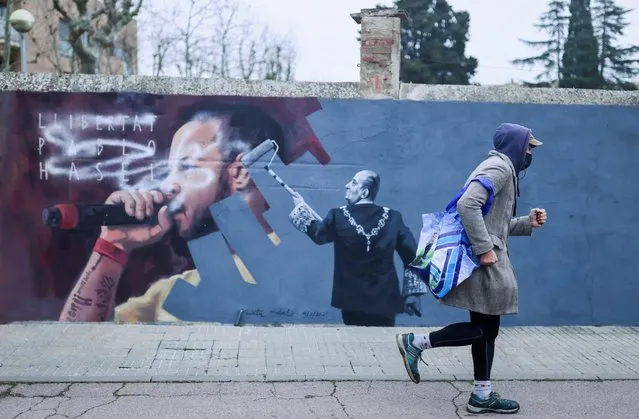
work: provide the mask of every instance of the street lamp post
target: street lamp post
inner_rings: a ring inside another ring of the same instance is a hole
[[[34,17],[30,12],[24,9],[17,9],[9,16],[9,21],[11,25],[16,31],[20,33],[21,43],[20,53],[21,55],[21,72],[26,73],[26,34],[32,29],[34,22]]]

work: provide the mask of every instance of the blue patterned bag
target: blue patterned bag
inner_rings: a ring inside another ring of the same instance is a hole
[[[471,180],[455,197],[447,206],[445,212],[438,212],[422,215],[423,226],[421,232],[416,257],[409,265],[409,269],[413,270],[426,284],[435,298],[440,299],[444,297],[453,289],[469,277],[476,268],[480,266],[478,257],[473,254],[472,249],[456,208],[459,200],[467,189],[471,182],[478,181],[489,191],[489,197],[482,209],[483,217],[488,213],[494,200],[494,188],[492,183],[488,178],[476,177]]]

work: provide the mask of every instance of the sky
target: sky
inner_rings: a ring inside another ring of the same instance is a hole
[[[359,70],[360,46],[356,39],[359,26],[349,15],[365,8],[374,8],[376,4],[392,5],[392,1],[382,0],[249,0],[252,14],[269,26],[271,30],[282,35],[288,34],[296,49],[296,62],[295,79],[299,81],[342,82],[359,82]],[[509,63],[514,59],[535,55],[536,51],[523,44],[517,39],[541,40],[545,36],[533,26],[547,7],[548,0],[447,0],[454,10],[464,10],[470,13],[470,38],[467,44],[467,54],[476,57],[480,63],[472,81],[485,85],[503,84],[512,82],[532,81],[539,72],[532,68],[520,68]],[[624,42],[639,44],[639,0],[616,0],[618,6],[635,9],[626,16],[630,24],[626,30]]]

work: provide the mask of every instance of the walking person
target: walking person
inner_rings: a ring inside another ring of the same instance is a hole
[[[409,377],[417,384],[420,380],[418,362],[424,350],[432,348],[471,345],[474,373],[474,388],[467,405],[467,410],[473,413],[495,412],[502,413],[516,413],[520,407],[516,401],[503,398],[492,389],[490,378],[495,348],[495,341],[499,332],[501,315],[518,314],[518,287],[509,257],[507,242],[509,236],[531,236],[533,228],[541,227],[548,219],[545,209],[533,208],[528,216],[513,218],[516,213],[516,199],[519,194],[518,179],[520,172],[528,168],[532,160],[532,150],[543,143],[534,138],[530,129],[517,124],[503,123],[497,129],[493,137],[494,150],[490,151],[487,158],[477,166],[467,180],[470,184],[458,202],[457,209],[474,254],[479,257],[480,267],[474,270],[471,276],[439,301],[446,305],[470,311],[470,322],[452,324],[434,332],[425,334],[410,333],[397,335],[397,344]],[[479,182],[470,180],[477,177],[488,178],[494,187],[494,200],[491,208],[484,218],[482,208],[489,198],[489,191]]]

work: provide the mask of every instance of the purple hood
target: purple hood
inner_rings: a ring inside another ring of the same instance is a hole
[[[510,123],[502,123],[497,129],[493,138],[493,142],[495,150],[509,157],[513,165],[517,175],[518,175],[524,165],[525,155],[527,151],[529,139],[530,129],[521,125]]]

